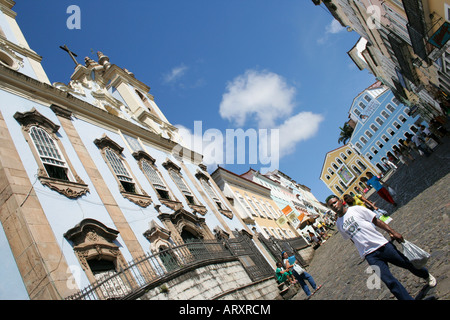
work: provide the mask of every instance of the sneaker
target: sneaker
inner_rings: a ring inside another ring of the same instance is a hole
[[[437,283],[436,279],[430,274],[429,275],[429,276],[427,280],[428,286],[431,287],[435,287]]]

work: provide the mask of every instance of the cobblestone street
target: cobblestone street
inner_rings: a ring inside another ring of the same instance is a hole
[[[429,157],[415,155],[416,159],[410,166],[399,164],[398,169],[387,177],[386,181],[397,193],[394,197],[398,204],[396,208],[384,201],[375,193],[370,195],[369,199],[376,202],[379,207],[389,212],[393,220],[389,224],[402,234],[404,238],[416,244],[430,253],[431,257],[427,265],[430,272],[437,280],[437,286],[426,292],[425,299],[433,299],[446,300],[450,299],[450,267],[448,263],[449,252],[450,184],[450,136],[442,139],[443,144],[439,145]],[[336,230],[331,232],[332,236],[315,251],[315,255],[307,270],[314,278],[316,283],[324,285],[316,294],[312,296],[310,300],[390,300],[395,298],[382,282],[380,288],[368,289],[368,280],[372,277],[368,272],[368,263],[360,258],[355,247],[351,241],[344,241],[341,235]],[[413,297],[417,297],[424,287],[425,281],[416,277],[408,271],[391,265],[391,271],[402,283]],[[301,289],[293,299],[298,300],[304,300],[306,296]],[[401,249],[401,245],[396,242],[397,248]]]

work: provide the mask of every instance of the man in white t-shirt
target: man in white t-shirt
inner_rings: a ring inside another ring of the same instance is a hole
[[[370,210],[361,206],[346,207],[335,195],[331,195],[326,200],[327,206],[338,215],[336,222],[337,227],[344,239],[350,239],[355,245],[361,257],[365,259],[370,265],[374,265],[378,267],[380,271],[380,277],[397,299],[402,300],[411,300],[413,299],[402,285],[392,274],[389,269],[388,262],[408,270],[419,277],[427,280],[430,287],[436,286],[436,279],[430,274],[426,268],[417,269],[413,265],[403,254],[376,229],[376,226],[389,233],[391,238],[400,242],[404,241],[403,236],[382,221],[376,218],[376,214]]]

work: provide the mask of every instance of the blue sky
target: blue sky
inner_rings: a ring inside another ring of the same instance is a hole
[[[279,169],[300,183],[309,187],[321,202],[331,192],[319,178],[326,152],[338,147],[339,127],[346,121],[352,99],[376,80],[368,71],[359,71],[347,54],[359,39],[359,35],[340,27],[326,9],[314,5],[310,0],[186,0],[74,1],[56,0],[26,1],[18,0],[13,10],[17,12],[17,20],[31,48],[43,57],[42,64],[51,82],[68,82],[75,66],[70,57],[58,47],[65,44],[78,55],[78,62],[83,63],[86,56],[97,59],[95,52],[101,51],[110,57],[110,62],[133,72],[137,79],[149,85],[156,103],[172,124],[185,128],[193,135],[195,121],[201,121],[202,134],[212,129],[225,135],[226,130],[251,130],[266,129],[279,135]],[[240,175],[250,168],[268,167],[257,158],[256,164],[248,155],[244,164],[219,163],[223,167]],[[67,22],[73,13],[66,10],[71,4],[80,7],[80,29],[68,29]],[[217,164],[209,165],[210,172]]]

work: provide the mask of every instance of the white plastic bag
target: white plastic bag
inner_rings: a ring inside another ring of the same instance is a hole
[[[300,275],[305,271],[302,267],[297,264],[294,264],[293,268],[296,272],[296,273]]]
[[[430,254],[419,247],[410,242],[405,240],[405,241],[401,243],[403,250],[403,254],[408,258],[417,269],[420,269],[424,267],[430,257]]]
[[[386,215],[387,217],[388,213],[386,210],[379,208],[375,210],[372,211],[376,214],[377,219],[378,218],[383,215]]]
[[[396,194],[395,190],[392,188],[392,187],[388,186],[388,190],[391,195],[391,196],[395,196]]]

